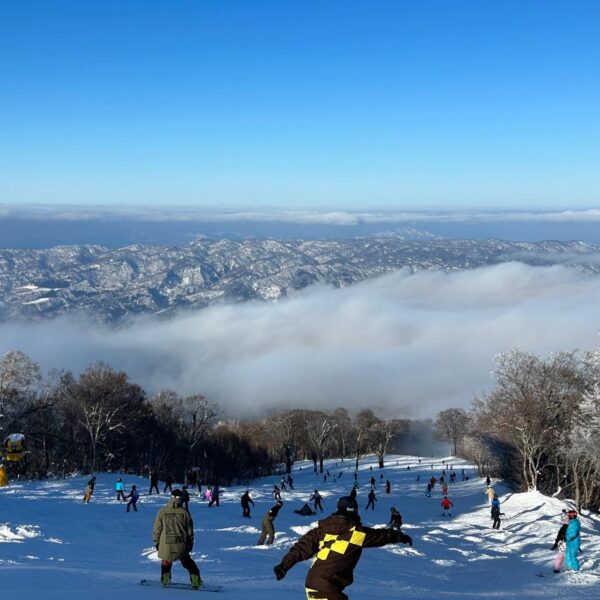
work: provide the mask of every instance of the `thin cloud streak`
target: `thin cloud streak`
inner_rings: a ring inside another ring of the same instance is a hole
[[[45,367],[68,367],[79,373],[91,361],[101,359],[124,371],[150,392],[169,387],[183,394],[200,392],[218,401],[231,416],[258,415],[274,407],[346,408],[355,410],[369,405],[393,416],[428,417],[449,406],[468,407],[474,395],[490,388],[494,354],[515,347],[543,354],[556,350],[595,347],[600,326],[600,280],[560,266],[542,268],[509,262],[498,266],[454,273],[402,271],[338,291],[316,286],[277,304],[252,303],[215,307],[167,321],[141,320],[124,330],[112,331],[64,319],[26,327],[6,324],[0,327],[0,353],[19,348]]]
[[[589,223],[600,222],[600,209],[570,210],[550,212],[510,211],[505,212],[465,211],[433,211],[421,212],[384,210],[376,211],[328,211],[269,209],[248,211],[238,209],[220,210],[198,207],[165,207],[65,205],[19,205],[1,204],[0,209],[0,218],[41,219],[73,221],[90,221],[102,219],[114,219],[137,220],[152,222],[195,222],[218,223],[243,222],[254,223],[280,223],[310,225],[329,225],[346,226],[412,223]]]

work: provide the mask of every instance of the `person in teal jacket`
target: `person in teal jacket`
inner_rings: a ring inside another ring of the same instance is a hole
[[[569,521],[565,535],[566,545],[566,552],[565,554],[567,570],[580,571],[580,565],[578,559],[578,555],[580,548],[580,533],[581,525],[576,511],[567,511],[567,515]]]

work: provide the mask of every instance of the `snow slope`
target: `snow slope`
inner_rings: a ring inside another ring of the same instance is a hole
[[[535,493],[513,494],[500,482],[493,482],[507,516],[500,531],[492,530],[484,483],[467,464],[450,458],[459,480],[449,491],[456,508],[451,519],[441,517],[439,487],[429,499],[423,495],[427,478],[441,475],[442,459],[436,459],[433,471],[430,458],[390,456],[383,476],[392,482],[392,494],[386,496],[375,461],[371,457],[361,461],[359,501],[363,522],[376,527],[386,526],[393,505],[404,515],[405,531],[415,539],[413,548],[401,545],[365,550],[355,573],[355,583],[345,591],[355,599],[496,598],[600,598],[600,519],[596,516],[582,516],[582,572],[556,575],[550,570],[554,554],[550,549],[559,526],[559,515],[564,503]],[[16,483],[0,490],[0,591],[26,599],[123,598],[130,600],[185,596],[188,592],[138,586],[140,578],[159,578],[159,563],[151,541],[152,522],[159,507],[165,504],[167,495],[142,496],[138,513],[126,513],[124,505],[116,501],[113,490],[118,474],[100,474],[91,504],[85,506],[81,501],[87,478],[79,477],[56,481]],[[256,504],[250,520],[242,518],[239,498],[245,487],[226,488],[220,508],[210,508],[195,496],[190,506],[197,530],[194,554],[206,582],[224,584],[223,599],[259,598],[265,600],[305,598],[303,581],[309,562],[296,565],[282,582],[276,582],[272,570],[295,540],[310,528],[316,519],[294,515],[316,486],[325,498],[325,516],[334,511],[337,497],[350,493],[354,462],[330,462],[326,464],[332,474],[342,472],[340,480],[324,483],[307,462],[294,467],[295,491],[282,494],[285,504],[276,522],[277,535],[274,546],[256,547],[261,518],[273,503],[271,492],[278,476],[255,481],[249,488]],[[371,466],[378,483],[378,503],[375,511],[364,512]],[[145,495],[148,481],[135,476],[122,475],[127,489],[135,482]],[[174,581],[187,581],[187,574],[178,563],[173,568]],[[464,467],[469,480],[460,482],[460,469]]]

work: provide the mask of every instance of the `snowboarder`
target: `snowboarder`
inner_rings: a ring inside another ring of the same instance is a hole
[[[567,517],[570,519],[565,533],[566,549],[566,554],[565,552],[567,570],[580,571],[580,566],[577,555],[578,555],[580,548],[580,533],[581,525],[578,516],[577,511],[573,510],[567,512]]]
[[[220,499],[220,488],[218,484],[212,487],[210,500],[208,504],[208,507],[212,507],[213,504],[216,504],[216,507],[219,507]]]
[[[350,498],[344,497],[339,499],[336,512],[329,517],[318,522],[318,526],[307,533],[294,545],[278,565],[273,568],[277,580],[281,580],[296,563],[316,556],[309,570],[305,581],[307,598],[325,600],[347,600],[347,596],[343,593],[344,588],[352,584],[354,569],[360,558],[363,548],[378,547],[394,543],[403,543],[412,545],[412,539],[401,532],[391,529],[374,529],[363,526]]]
[[[386,494],[390,494],[391,492],[391,484],[389,480],[386,480],[385,489]]]
[[[453,504],[446,495],[444,497],[441,502],[441,506],[443,507],[443,511],[442,516],[446,516],[446,511],[448,511],[448,516],[451,516],[450,508],[453,507]]]
[[[486,486],[489,487],[490,487],[491,483],[491,478],[490,480],[489,474],[486,478]]]
[[[161,560],[161,583],[166,587],[170,586],[172,562],[180,560],[183,567],[189,572],[191,585],[194,589],[198,589],[202,583],[198,567],[190,555],[194,542],[194,528],[191,514],[181,506],[181,492],[178,488],[171,492],[171,496],[166,506],[160,509],[155,519],[153,531],[153,542],[158,552],[158,556]]]
[[[92,476],[92,477],[88,482],[85,490],[83,499],[83,503],[89,503],[90,500],[95,488],[96,476]]]
[[[395,529],[400,531],[403,523],[402,521],[402,517],[399,511],[394,507],[390,508],[391,514],[389,525],[391,529]]]
[[[243,511],[243,517],[251,518],[250,509],[250,503],[254,507],[254,503],[250,497],[248,489],[242,496],[241,499],[241,504]]]
[[[150,475],[150,486],[149,495],[151,495],[153,490],[154,489],[155,489],[157,494],[159,494],[158,483],[159,481],[157,471],[153,470]]]
[[[298,509],[294,510],[294,514],[295,513],[302,516],[311,516],[315,514],[316,514],[310,507],[306,502],[301,509]]]
[[[282,500],[278,500],[275,505],[264,515],[262,522],[262,530],[257,545],[263,545],[266,539],[267,546],[273,544],[275,536],[274,521],[283,504]]]
[[[137,490],[137,485],[132,485],[131,491],[124,499],[130,499],[127,505],[126,512],[130,512],[130,507],[134,507],[133,508],[136,513],[138,510],[136,505],[139,499],[139,494]]]
[[[272,493],[276,501],[281,501],[281,495],[279,487],[276,485],[274,485],[274,488]]]
[[[309,502],[313,501],[314,503],[314,510],[316,514],[318,508],[321,512],[323,512],[322,502],[322,497],[318,491],[319,490],[314,490],[314,494],[310,497]]]
[[[368,510],[370,506],[374,512],[375,508],[375,503],[377,500],[376,495],[374,490],[371,490],[368,495],[368,502],[366,506],[365,510]]]
[[[171,494],[172,492],[173,477],[171,475],[167,475],[165,478],[165,484],[164,488],[163,493],[167,493],[167,488]]]
[[[119,478],[117,482],[115,484],[115,490],[117,494],[117,500],[120,501],[125,501],[126,499],[124,492],[124,485],[121,478]]]
[[[493,520],[493,524],[492,526],[495,530],[500,528],[501,521],[500,517],[504,515],[504,513],[500,512],[500,502],[497,496],[494,496],[491,506],[491,516]]]
[[[554,573],[560,573],[565,562],[566,542],[565,537],[568,526],[569,520],[566,509],[563,509],[561,515],[561,526],[556,537],[552,550],[556,550],[557,554],[554,561],[553,567]]]

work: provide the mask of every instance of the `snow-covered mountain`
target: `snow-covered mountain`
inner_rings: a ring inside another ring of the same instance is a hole
[[[62,246],[44,250],[0,250],[0,320],[52,317],[67,313],[85,312],[102,321],[118,321],[136,314],[164,314],[175,310],[202,308],[214,303],[253,300],[276,300],[315,283],[343,287],[402,268],[414,271],[426,269],[461,270],[515,260],[534,265],[564,264],[595,274],[600,273],[600,247],[582,242],[548,242],[532,243],[491,240],[409,240],[393,236],[348,240],[302,241],[252,240],[202,240],[175,247],[136,245],[115,249],[98,246]]]
[[[472,600],[597,599],[600,586],[600,521],[597,515],[582,514],[581,572],[554,574],[551,567],[555,554],[551,548],[560,525],[560,511],[566,504],[535,492],[520,494],[511,492],[501,481],[493,481],[505,514],[500,531],[492,530],[484,478],[478,478],[469,464],[450,458],[459,479],[448,491],[454,505],[451,518],[442,517],[438,485],[429,498],[424,495],[425,482],[433,473],[438,479],[444,467],[441,459],[389,456],[383,474],[391,483],[391,494],[386,494],[375,458],[362,459],[359,472],[359,513],[366,526],[386,527],[392,505],[403,515],[403,531],[413,538],[413,546],[395,545],[365,550],[354,573],[356,582],[345,591],[354,600],[411,600],[468,598]],[[166,503],[166,494],[147,496],[148,482],[133,474],[100,474],[90,505],[81,503],[87,477],[75,477],[64,480],[14,482],[0,491],[0,586],[5,596],[41,600],[125,598],[131,600],[186,596],[187,592],[138,585],[141,578],[159,580],[160,566],[152,541],[152,525],[158,509]],[[292,512],[305,502],[316,487],[324,495],[324,517],[333,512],[338,498],[349,493],[353,481],[354,461],[325,463],[332,475],[327,482],[313,473],[311,463],[296,463],[293,471],[295,490],[283,493],[284,505],[275,522],[276,536],[273,546],[256,546],[262,517],[274,503],[272,491],[278,475],[255,481],[247,486],[225,488],[220,508],[211,507],[194,495],[189,507],[195,523],[194,557],[206,582],[223,585],[222,600],[304,600],[304,578],[311,561],[298,564],[278,583],[272,571],[299,536],[315,526],[317,517],[303,517]],[[127,488],[136,483],[142,493],[138,512],[126,513],[124,504],[117,502],[113,484],[121,475]],[[374,511],[364,511],[371,473],[376,477],[378,502]],[[255,503],[250,520],[242,518],[239,498],[249,488]],[[187,573],[178,562],[173,567],[173,581],[187,582]],[[469,479],[462,481],[461,468]]]

